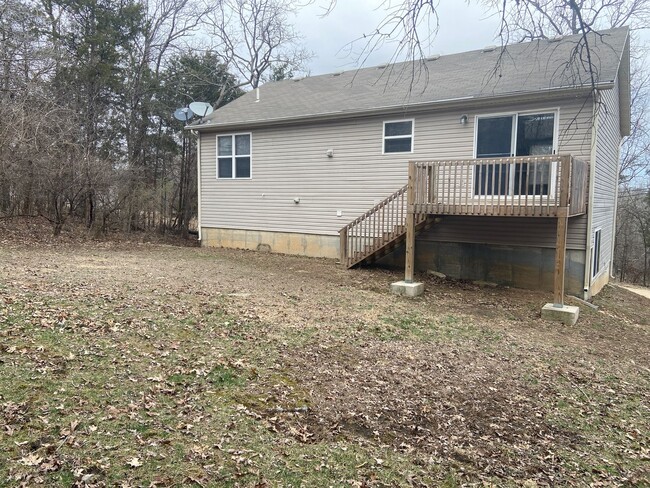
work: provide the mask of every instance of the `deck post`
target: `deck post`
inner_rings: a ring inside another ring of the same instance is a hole
[[[405,279],[391,284],[391,292],[395,294],[402,295],[409,297],[416,297],[422,295],[424,291],[424,287],[423,283],[413,283],[414,271],[415,229],[416,222],[415,213],[416,171],[416,163],[411,161],[408,167],[408,177],[406,201],[407,203],[405,224],[406,228],[406,240],[405,245],[406,249],[405,262]],[[426,196],[426,189],[417,189],[425,192],[423,195]]]
[[[557,209],[558,213],[557,224],[554,278],[554,305],[561,308],[564,304],[564,290],[565,274],[566,252],[567,229],[568,223],[568,209],[561,207]]]
[[[407,196],[406,236],[405,276],[405,283],[413,283],[414,271],[415,224],[414,202],[415,203],[415,162],[409,162],[408,173]]]
[[[348,228],[347,226],[340,230],[340,259],[341,263],[347,266],[347,255],[348,233]]]
[[[571,156],[561,156],[560,172],[559,205],[557,212],[557,225],[554,279],[554,305],[561,308],[564,304],[564,293],[565,271],[567,230],[568,224],[571,166]]]
[[[554,280],[554,302],[545,305],[542,309],[542,317],[563,322],[568,325],[574,325],[578,318],[579,307],[568,306],[564,305],[564,292],[567,231],[570,200],[571,168],[572,160],[571,156],[562,156],[560,162],[560,172],[559,205],[557,209],[557,226],[555,259]]]

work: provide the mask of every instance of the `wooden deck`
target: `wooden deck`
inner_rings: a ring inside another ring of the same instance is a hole
[[[350,267],[369,261],[384,254],[401,242],[406,241],[405,282],[412,282],[414,274],[415,233],[430,221],[429,215],[503,216],[510,217],[549,217],[557,219],[554,299],[556,304],[563,305],[566,238],[569,217],[584,214],[587,210],[588,164],[569,155],[551,155],[490,159],[415,161],[409,162],[408,183],[340,230],[340,248],[341,262]]]
[[[449,160],[409,163],[413,168],[414,204],[413,211],[417,214],[486,216],[557,217],[562,200],[563,184],[568,177],[569,216],[581,215],[586,211],[587,164],[570,156],[539,156],[490,159]]]

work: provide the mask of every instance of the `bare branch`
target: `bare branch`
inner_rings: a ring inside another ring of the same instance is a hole
[[[289,22],[289,18],[296,10],[289,0],[223,0],[209,10],[205,21],[216,40],[217,50],[221,55],[223,63],[235,70],[242,81],[241,85],[256,89],[274,64],[285,64],[292,70],[302,70],[304,63],[310,56],[299,46],[300,37]]]

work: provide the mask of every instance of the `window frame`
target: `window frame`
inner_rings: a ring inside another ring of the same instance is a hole
[[[382,130],[382,155],[403,154],[414,154],[415,132],[415,121],[414,117],[409,119],[387,120],[383,121]],[[410,151],[386,152],[385,149],[385,141],[388,139],[404,139],[408,137],[410,137],[411,141],[411,146]],[[409,136],[405,135],[391,136],[386,136],[386,125],[393,123],[399,123],[401,122],[411,122],[411,132]]]
[[[514,118],[511,131],[511,157],[528,157],[526,156],[516,156],[518,125],[520,116],[538,115],[544,114],[553,113],[554,117],[553,132],[553,147],[551,155],[559,155],[559,131],[560,107],[552,107],[518,111],[509,111],[503,112],[475,114],[474,119],[473,152],[473,159],[484,159],[477,157],[478,141],[478,119],[505,117],[509,116]],[[472,197],[477,198],[481,197],[514,198],[519,197],[514,192],[515,168],[516,164],[512,162],[507,183],[509,190],[505,195],[499,195],[495,193],[489,194],[477,194],[474,189],[474,182],[476,178],[476,165],[472,170]],[[551,164],[549,192],[545,195],[535,195],[532,197],[540,197],[555,198],[556,192],[557,166],[557,161]]]
[[[601,274],[605,268],[604,264],[606,263],[601,262],[602,238],[602,227],[598,227],[593,230],[593,234],[591,254],[591,278],[592,282]],[[596,236],[598,236],[598,246],[596,246]],[[598,254],[596,254],[596,247],[598,247]],[[596,269],[596,263],[598,263],[598,269]]]
[[[215,139],[216,147],[215,154],[216,152],[216,179],[225,181],[234,180],[251,180],[253,177],[253,139],[252,132],[237,132],[233,133],[217,134]],[[219,177],[219,137],[231,137],[232,143],[232,154],[229,156],[221,156],[221,158],[231,157],[231,161],[232,177]],[[249,168],[250,176],[246,177],[236,177],[236,156],[244,157],[248,157],[250,161]],[[249,137],[249,154],[244,155],[240,154],[236,154],[236,145],[235,136],[248,135]]]

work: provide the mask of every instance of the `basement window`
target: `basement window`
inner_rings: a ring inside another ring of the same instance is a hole
[[[599,273],[601,269],[601,238],[602,230],[597,228],[594,233],[593,251],[592,266],[592,278],[595,278]]]
[[[221,135],[217,136],[217,179],[251,179],[251,158],[252,152],[251,148],[252,136],[249,132],[242,134]]]
[[[383,153],[394,153],[413,152],[413,132],[414,120],[410,120],[388,121],[383,124]]]

